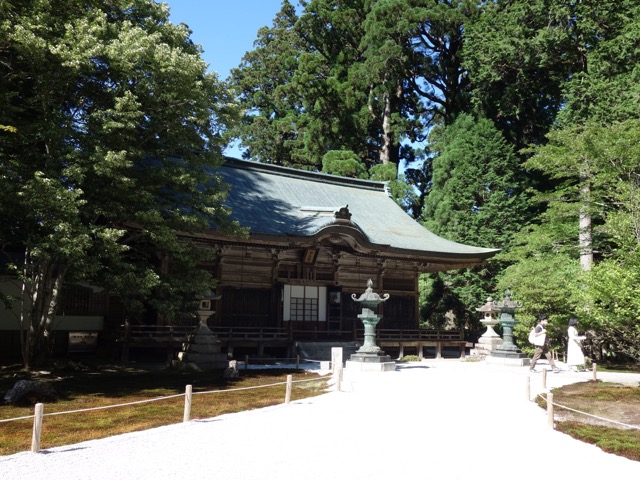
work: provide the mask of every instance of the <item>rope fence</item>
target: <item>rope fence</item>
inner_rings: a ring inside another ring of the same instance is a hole
[[[299,354],[295,357],[275,358],[250,358],[246,354],[243,361],[238,361],[238,365],[244,365],[244,369],[248,369],[250,365],[276,365],[285,363],[295,365],[295,369],[299,369],[301,363],[318,364],[326,363],[325,361],[306,358],[301,358]]]
[[[190,421],[192,401],[193,395],[199,395],[221,393],[227,393],[273,387],[286,385],[284,403],[287,404],[291,402],[292,385],[297,383],[314,382],[323,381],[322,377],[307,379],[293,381],[293,375],[287,375],[285,382],[279,382],[263,385],[220,390],[212,390],[200,392],[193,392],[192,385],[186,385],[185,393],[165,396],[131,402],[110,405],[80,409],[48,413],[44,413],[44,403],[35,403],[34,415],[31,415],[0,420],[0,423],[10,422],[28,419],[34,419],[31,447],[31,452],[38,453],[41,449],[41,436],[43,421],[43,417],[87,412],[143,404],[181,397],[185,396],[185,403],[183,417],[183,422]]]
[[[534,399],[539,398],[546,402],[547,406],[547,416],[548,426],[552,431],[554,428],[554,407],[556,407],[579,414],[602,421],[614,424],[627,428],[640,430],[640,426],[628,424],[592,414],[572,408],[568,406],[553,402],[553,393],[546,391],[546,395],[542,393],[537,394]],[[527,376],[526,391],[527,399],[531,401],[531,392],[530,381],[531,377]],[[597,365],[595,362],[592,367],[592,379],[597,381]],[[546,389],[546,376],[547,370],[542,370],[542,387]]]
[[[610,419],[591,414],[560,404],[553,402],[553,394],[549,393],[547,394],[549,398],[539,395],[538,396],[546,401],[548,405],[547,410],[551,410],[550,416],[553,418],[553,406],[557,407],[580,414],[599,420],[607,422],[631,429],[635,429],[640,430],[640,426],[635,425],[627,424]]]

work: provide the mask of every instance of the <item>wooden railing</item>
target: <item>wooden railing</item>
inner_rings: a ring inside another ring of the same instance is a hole
[[[362,328],[349,331],[336,331],[326,332],[315,330],[295,330],[291,328],[263,327],[218,327],[209,327],[230,352],[235,347],[257,347],[259,357],[265,347],[285,346],[292,347],[295,341],[340,341],[345,342],[362,341],[364,334]],[[378,345],[383,348],[399,348],[399,356],[404,356],[404,348],[415,348],[419,357],[424,356],[424,348],[436,348],[436,358],[441,358],[444,347],[457,347],[460,352],[460,358],[464,358],[466,345],[463,330],[383,329],[376,331]],[[122,360],[127,361],[131,347],[140,347],[167,348],[168,357],[172,358],[175,349],[180,347],[195,330],[193,326],[124,325],[120,339]]]
[[[172,326],[150,325],[132,325],[126,324],[122,326],[122,341],[134,343],[147,340],[151,340],[158,343],[167,342],[177,342],[184,341],[188,335],[194,332],[195,326]],[[262,327],[258,328],[248,327],[209,327],[220,339],[229,340],[270,340],[268,339],[287,340],[289,337],[287,330],[275,327]]]
[[[378,340],[409,341],[438,341],[454,340],[464,341],[464,330],[437,330],[415,329],[380,329],[376,332]]]
[[[259,327],[215,326],[209,328],[222,340],[248,340],[263,341],[276,340],[280,341],[305,339],[322,340],[333,340],[337,338],[351,340],[355,340],[363,336],[362,328],[355,331],[300,331],[274,327]],[[128,325],[122,325],[121,341],[134,343],[150,341],[158,344],[184,341],[188,335],[194,331],[195,327],[191,326]],[[375,332],[379,341],[423,341],[427,342],[438,341],[464,341],[464,332],[460,330],[391,329],[379,329]]]
[[[259,340],[268,340],[272,339],[277,340],[285,340],[290,339],[289,332],[285,329],[274,327],[260,327],[256,328],[252,327],[211,327],[211,329],[220,339],[241,340],[248,340],[252,339]]]

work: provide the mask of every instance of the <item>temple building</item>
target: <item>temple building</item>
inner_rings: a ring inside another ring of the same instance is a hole
[[[357,323],[358,306],[351,299],[352,294],[361,294],[370,278],[376,291],[390,294],[391,298],[382,306],[380,328],[395,329],[415,329],[419,328],[418,307],[418,278],[421,273],[462,269],[480,264],[499,251],[449,241],[432,233],[410,217],[390,196],[385,183],[347,178],[247,161],[228,159],[218,172],[231,188],[227,203],[231,210],[231,217],[250,230],[248,239],[227,238],[214,230],[206,234],[206,240],[217,253],[215,262],[207,266],[217,279],[215,313],[209,324],[215,326],[279,327],[297,331],[334,332],[351,331]]]
[[[385,183],[347,178],[236,159],[228,158],[217,172],[231,189],[225,202],[231,213],[231,218],[250,231],[247,238],[231,238],[214,229],[189,238],[200,246],[214,250],[214,260],[202,266],[211,272],[215,280],[210,297],[201,299],[198,317],[221,338],[229,352],[235,347],[255,347],[261,356],[270,345],[290,354],[298,340],[356,340],[362,325],[358,318],[360,307],[351,297],[362,294],[371,278],[374,291],[391,296],[379,309],[382,318],[377,328],[399,332],[397,336],[408,339],[404,331],[414,331],[412,346],[436,345],[439,349],[447,338],[432,332],[431,343],[425,342],[419,330],[418,279],[422,273],[463,269],[483,263],[499,251],[449,241],[432,233],[410,217],[390,196]],[[188,331],[198,324],[192,317],[168,326],[160,315],[148,315],[140,326],[126,324],[122,305],[117,298],[97,289],[67,286],[58,312],[56,342],[58,351],[92,351],[101,347],[106,351],[135,345],[179,349]],[[15,318],[5,310],[0,313],[0,346],[5,354],[19,354],[19,329]],[[1,288],[17,295],[20,286],[5,278]],[[127,328],[149,328],[139,335],[137,343],[131,329],[122,340],[123,325]],[[463,335],[456,333],[449,343],[464,347]],[[404,344],[400,341],[394,344],[402,350]]]

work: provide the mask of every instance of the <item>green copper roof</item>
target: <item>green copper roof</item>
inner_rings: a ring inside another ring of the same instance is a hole
[[[251,234],[305,237],[311,237],[326,227],[336,224],[335,212],[346,205],[351,215],[351,221],[371,243],[384,249],[403,250],[439,256],[489,258],[500,250],[476,247],[449,241],[434,234],[414,220],[398,206],[388,194],[384,183],[365,180],[359,180],[228,158],[219,171],[225,183],[231,185],[231,190],[226,202],[232,211],[232,218],[250,229]]]

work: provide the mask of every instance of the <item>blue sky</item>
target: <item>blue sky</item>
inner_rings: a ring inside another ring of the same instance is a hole
[[[273,20],[281,7],[282,0],[161,0],[169,5],[171,22],[177,24],[186,23],[192,32],[191,39],[203,48],[203,58],[209,65],[209,70],[217,72],[220,79],[227,79],[231,69],[237,67],[246,52],[253,49],[253,43],[260,28],[266,26],[272,26]],[[235,145],[231,145],[224,151],[227,156],[241,158],[241,150]],[[296,1],[290,2],[296,6]]]
[[[201,45],[204,49],[203,58],[209,65],[209,70],[217,72],[221,80],[228,76],[231,69],[239,65],[242,57],[246,52],[253,49],[253,43],[257,36],[258,29],[264,26],[271,26],[276,14],[280,9],[282,0],[161,0],[170,6],[170,18],[172,23],[186,23],[192,31],[191,37],[194,43]],[[293,0],[291,4],[298,4]]]

